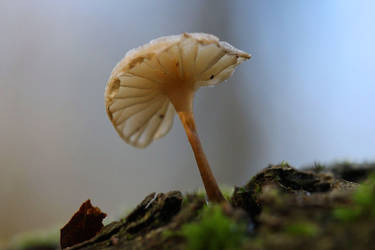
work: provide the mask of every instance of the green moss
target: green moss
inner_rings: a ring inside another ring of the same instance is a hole
[[[221,186],[220,189],[223,195],[226,200],[230,200],[232,196],[234,191],[234,187],[226,186]],[[198,189],[198,190],[193,193],[193,195],[197,196],[198,199],[207,200],[207,197],[205,189],[201,188]],[[185,195],[183,198],[183,203],[181,204],[185,205],[189,203],[188,201],[188,197]]]
[[[348,222],[353,221],[360,217],[362,213],[362,212],[358,207],[354,208],[348,208],[338,207],[340,208],[336,208],[333,212],[334,217],[342,221]]]
[[[191,200],[186,193],[183,197],[182,203],[182,207],[184,207],[190,203],[191,201]]]
[[[254,191],[256,194],[260,193],[262,189],[261,190],[261,186],[257,183],[255,183]]]
[[[167,229],[162,232],[162,236],[163,238],[167,238],[172,237],[178,235],[178,233],[174,231]]]
[[[311,237],[315,236],[319,233],[319,229],[317,225],[313,223],[309,222],[299,222],[291,224],[290,224],[285,227],[285,231],[290,234],[297,236],[306,236]]]
[[[355,203],[364,207],[372,209],[372,210],[375,209],[375,173],[374,173],[372,174],[371,174],[366,182],[358,188],[357,192],[355,192],[353,199]]]
[[[180,233],[187,240],[187,250],[220,250],[237,249],[242,243],[245,237],[245,226],[239,224],[224,215],[220,206],[216,205],[204,207],[201,213],[200,220],[183,226]]]
[[[282,161],[279,165],[284,168],[290,167],[289,166],[289,165],[287,161]]]
[[[314,171],[318,173],[323,171],[325,168],[325,166],[318,162],[314,162]]]
[[[200,188],[194,193],[196,194],[198,198],[206,200],[207,199],[206,194],[206,193],[205,189],[201,188]]]
[[[193,192],[187,193],[184,196],[183,194],[182,207],[184,207],[192,202],[196,200],[200,200],[207,201],[206,194],[205,190],[200,188],[200,189],[197,190]]]
[[[233,194],[234,190],[234,188],[229,186],[224,186],[220,188],[224,197],[226,200],[230,200]]]
[[[9,249],[15,250],[19,250],[30,249],[37,247],[42,248],[42,247],[49,248],[55,248],[60,245],[59,244],[59,230],[56,228],[54,228],[50,230],[36,231],[25,233],[20,234],[14,237],[11,241],[9,245]]]
[[[238,187],[236,190],[237,194],[240,194],[250,192],[244,187]]]
[[[358,187],[357,191],[353,194],[352,198],[353,204],[349,207],[342,207],[336,208],[333,212],[334,217],[342,221],[350,222],[362,217],[370,217],[375,218],[375,172],[369,176],[369,177],[365,183]]]

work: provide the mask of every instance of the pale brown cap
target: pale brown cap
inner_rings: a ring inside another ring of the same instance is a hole
[[[175,109],[168,96],[168,88],[178,89],[181,84],[187,85],[194,91],[203,86],[214,85],[228,79],[234,71],[235,67],[245,60],[250,59],[250,55],[233,47],[229,44],[221,41],[215,36],[203,33],[184,33],[179,35],[166,36],[153,40],[147,44],[129,51],[113,70],[107,84],[105,92],[105,100],[106,110],[110,120],[121,138],[133,146],[142,148],[147,146],[154,140],[166,135],[172,126],[175,113]]]

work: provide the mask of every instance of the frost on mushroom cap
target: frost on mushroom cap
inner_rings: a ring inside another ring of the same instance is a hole
[[[166,135],[172,126],[175,113],[175,109],[170,100],[175,97],[176,93],[187,90],[193,93],[201,86],[215,85],[229,78],[238,64],[250,58],[249,54],[235,48],[229,44],[221,41],[215,36],[203,33],[184,33],[179,35],[166,36],[153,40],[147,44],[129,51],[113,70],[107,84],[105,92],[105,103],[108,116],[119,135],[128,143],[136,147],[146,147],[154,140]]]

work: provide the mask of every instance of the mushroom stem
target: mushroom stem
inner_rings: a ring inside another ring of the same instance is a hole
[[[212,172],[204,152],[197,132],[193,114],[191,111],[181,111],[177,112],[183,125],[189,141],[192,147],[197,163],[200,174],[204,184],[209,201],[219,203],[225,201],[225,200],[218,186],[215,178]]]

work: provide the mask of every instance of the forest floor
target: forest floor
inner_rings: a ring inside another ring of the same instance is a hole
[[[321,249],[374,249],[375,243],[375,164],[338,163],[327,167],[317,164],[308,169],[296,170],[284,162],[278,165],[269,166],[250,179],[245,186],[235,187],[233,193],[225,195],[229,202],[220,205],[208,204],[203,193],[182,194],[178,191],[148,195],[138,206],[123,219],[111,223],[98,230],[96,235],[82,242],[66,248],[71,250],[118,249],[200,249],[204,250],[235,249],[253,250],[268,249]],[[58,240],[42,241],[28,239],[30,242],[12,246],[8,249],[46,250],[59,248]],[[100,220],[102,215],[98,209]]]

